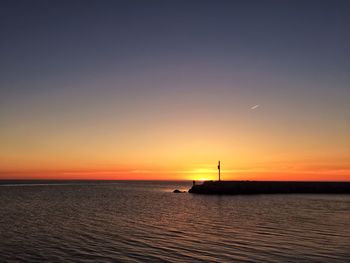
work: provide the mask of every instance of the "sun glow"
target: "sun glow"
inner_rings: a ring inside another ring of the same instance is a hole
[[[199,168],[201,169],[194,169],[194,170],[190,172],[190,175],[191,179],[198,181],[205,181],[212,180],[216,180],[216,177],[217,171],[213,169]]]
[[[212,180],[210,179],[206,177],[207,178],[203,177],[199,177],[199,178],[195,180],[200,181],[207,181]]]

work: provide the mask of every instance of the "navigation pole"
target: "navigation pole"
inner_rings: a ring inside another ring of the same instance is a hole
[[[220,182],[221,180],[220,167],[220,159],[218,162],[218,176]]]

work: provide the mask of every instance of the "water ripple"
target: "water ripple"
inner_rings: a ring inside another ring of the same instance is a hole
[[[189,194],[174,195],[169,189],[190,187],[186,183],[162,182],[145,183],[139,182],[123,182],[107,184],[64,184],[58,185],[44,184],[33,187],[25,187],[21,185],[0,188],[0,244],[2,255],[1,261],[40,262],[46,261],[55,262],[71,261],[78,262],[350,262],[350,197],[345,195],[333,196],[318,195],[228,196],[197,196]]]

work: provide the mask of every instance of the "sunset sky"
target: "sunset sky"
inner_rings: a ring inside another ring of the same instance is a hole
[[[350,180],[350,1],[188,1],[107,1],[8,1],[0,2],[0,179],[159,179],[163,180],[184,179],[215,179],[217,160],[222,161],[222,178],[228,180]]]

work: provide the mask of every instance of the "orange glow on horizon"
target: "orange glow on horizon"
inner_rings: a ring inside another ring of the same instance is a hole
[[[4,170],[0,171],[0,179],[12,180],[17,179],[43,179],[62,180],[187,180],[191,181],[194,180],[199,181],[214,180],[218,180],[218,174],[216,170],[203,168],[204,169],[182,170],[167,170],[163,169],[155,170],[146,169],[140,170],[125,169],[121,170],[36,170],[8,171]],[[276,171],[270,170],[264,170],[243,169],[239,170],[222,170],[221,175],[221,180],[255,180],[278,181],[350,181],[350,170],[346,169],[330,170],[302,170],[286,171],[280,170]]]

